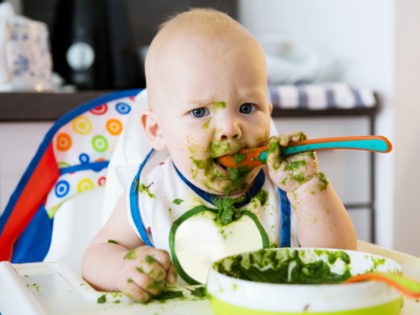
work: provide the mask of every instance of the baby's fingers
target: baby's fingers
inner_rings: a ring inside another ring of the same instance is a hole
[[[280,155],[281,150],[280,145],[280,141],[278,137],[274,136],[270,138],[269,143],[269,153],[267,156],[267,164],[272,166],[273,169],[277,169],[280,167],[281,163],[281,153]]]
[[[168,268],[167,273],[167,277],[166,279],[168,283],[172,285],[176,284],[177,279],[177,275],[175,267],[172,265]]]
[[[151,299],[151,295],[139,286],[130,278],[124,283],[120,289],[124,294],[125,294],[131,299],[136,302],[143,302],[143,303],[148,301]]]
[[[287,134],[282,134],[277,137],[271,137],[270,140],[270,145],[273,141],[277,141],[280,146],[284,147],[288,146],[290,141],[291,141],[291,135]]]
[[[290,141],[296,143],[300,142],[300,141],[308,139],[305,133],[301,131],[297,131],[297,132],[292,133],[290,137]]]
[[[165,270],[166,270],[171,266],[171,262],[169,254],[165,251],[153,248],[150,248],[148,253],[145,259],[147,261],[148,258],[149,262],[155,262],[160,265]]]
[[[155,296],[159,295],[164,289],[166,286],[166,277],[162,280],[157,280],[139,271],[138,273],[133,274],[129,281],[131,281],[135,283],[142,290],[146,292],[150,295]]]

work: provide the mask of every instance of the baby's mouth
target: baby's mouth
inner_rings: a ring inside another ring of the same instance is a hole
[[[220,158],[218,156],[217,158],[213,158],[213,164],[215,164],[218,169],[224,171],[222,172],[226,173],[228,172],[227,167],[220,163],[218,159]]]
[[[230,173],[228,167],[224,165],[219,161],[220,157],[229,155],[233,155],[237,154],[240,150],[244,148],[244,144],[239,142],[213,142],[210,147],[211,157],[213,161],[213,165],[220,171],[227,175]]]

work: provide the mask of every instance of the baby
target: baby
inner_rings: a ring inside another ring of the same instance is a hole
[[[221,12],[209,9],[194,9],[175,16],[164,24],[151,43],[145,62],[148,108],[140,114],[140,122],[154,150],[142,162],[127,194],[119,200],[110,218],[88,247],[83,260],[83,277],[97,288],[109,291],[120,290],[136,301],[146,301],[160,294],[167,284],[180,283],[204,283],[212,262],[227,255],[269,247],[289,246],[355,248],[356,238],[354,227],[343,205],[325,175],[320,172],[314,152],[297,154],[283,159],[280,148],[304,139],[304,134],[298,133],[270,138],[270,116],[272,108],[268,95],[266,63],[262,49],[254,37],[237,22]],[[266,165],[262,167],[230,169],[219,164],[217,158],[224,155],[237,153],[241,149],[269,144],[270,148]]]

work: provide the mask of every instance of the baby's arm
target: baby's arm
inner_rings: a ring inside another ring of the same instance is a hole
[[[108,221],[88,246],[83,259],[82,267],[83,277],[97,289],[107,291],[121,291],[129,296],[132,300],[143,302],[147,301],[153,296],[160,295],[167,282],[174,284],[176,280],[176,275],[167,252],[147,246],[139,239],[128,223],[127,211],[125,207],[125,198],[121,198],[116,208]]]
[[[267,161],[270,177],[279,187],[286,191],[297,219],[298,238],[301,246],[306,247],[322,247],[352,249],[356,249],[357,236],[351,220],[344,206],[327,178],[323,173],[319,171],[317,159],[314,152],[307,152],[290,156],[282,159],[280,154],[281,146],[286,146],[291,142],[297,142],[307,137],[302,133],[295,133],[290,136],[286,135],[278,137],[272,137],[270,140],[270,148]]]

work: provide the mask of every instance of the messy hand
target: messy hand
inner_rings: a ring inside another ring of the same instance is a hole
[[[158,296],[166,286],[167,283],[172,284],[176,283],[176,275],[175,270],[170,261],[170,258],[167,252],[144,245],[128,251],[126,253],[121,264],[118,275],[118,286],[121,291],[129,296],[132,300],[140,302],[146,302],[154,296]]]
[[[270,177],[275,184],[282,189],[288,192],[294,191],[304,183],[311,179],[319,173],[317,158],[313,151],[296,154],[286,157],[282,157],[281,152],[281,148],[306,139],[306,135],[302,132],[296,132],[290,135],[285,135],[275,136],[270,138],[270,149],[267,158],[267,163]]]

